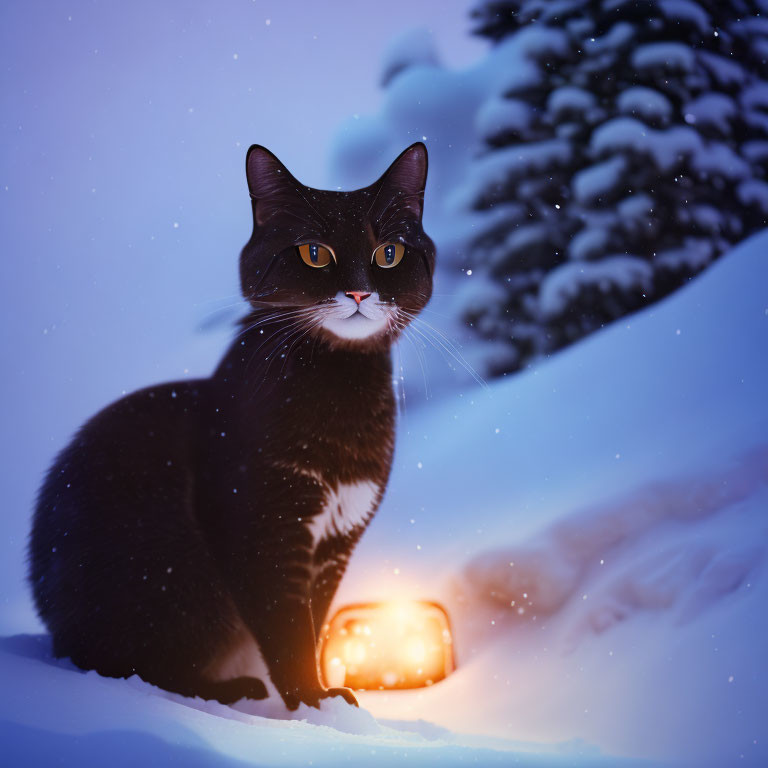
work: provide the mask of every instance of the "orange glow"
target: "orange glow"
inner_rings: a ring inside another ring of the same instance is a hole
[[[428,686],[441,680],[454,670],[454,662],[452,640],[447,614],[439,604],[423,601],[356,604],[341,608],[322,629],[319,653],[321,674],[327,687],[345,686],[360,690],[398,689]]]

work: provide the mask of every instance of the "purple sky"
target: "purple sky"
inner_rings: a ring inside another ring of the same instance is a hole
[[[447,66],[462,66],[483,53],[485,43],[469,35],[468,1],[413,0],[306,2],[251,2],[243,0],[220,2],[70,2],[53,4],[18,0],[2,4],[2,58],[6,92],[2,119],[6,140],[17,123],[21,132],[32,128],[49,140],[82,138],[89,129],[108,131],[121,146],[149,131],[173,145],[203,121],[211,124],[210,142],[247,145],[255,141],[269,146],[308,183],[318,185],[325,180],[325,153],[331,133],[350,114],[374,111],[380,98],[378,83],[382,51],[394,35],[412,26],[429,27]]]

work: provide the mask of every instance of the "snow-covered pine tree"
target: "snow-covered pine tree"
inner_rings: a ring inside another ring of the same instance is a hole
[[[485,285],[494,284],[491,293],[475,292],[462,309],[465,319],[486,339],[507,343],[508,353],[489,362],[489,373],[497,375],[517,368],[671,292],[733,244],[766,224],[768,213],[768,29],[767,0],[488,0],[474,8],[475,31],[498,44],[521,46],[529,67],[511,74],[505,88],[488,100],[478,114],[477,127],[483,149],[473,163],[468,199],[476,210],[504,207],[506,215],[474,240],[465,264]]]
[[[381,86],[386,89],[396,77],[414,66],[439,67],[440,63],[432,33],[427,29],[418,27],[408,29],[396,36],[389,42],[384,51],[381,64]]]

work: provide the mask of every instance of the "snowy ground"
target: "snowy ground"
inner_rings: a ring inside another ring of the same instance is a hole
[[[423,722],[376,721],[370,713],[336,701],[320,712],[302,707],[292,720],[256,716],[218,704],[186,699],[159,690],[136,679],[121,681],[103,678],[92,672],[85,674],[64,663],[50,661],[47,636],[22,635],[0,640],[0,673],[5,691],[0,702],[0,739],[4,766],[86,765],[141,766],[322,766],[354,765],[389,766],[403,762],[421,766],[505,765],[536,766],[643,766],[642,762],[599,757],[596,750],[578,742],[549,746],[459,736]],[[272,712],[285,718],[288,713]]]
[[[340,591],[339,599],[414,596],[444,600],[456,624],[459,673],[433,689],[407,694],[367,694],[363,700],[375,715],[426,717],[444,726],[507,737],[551,742],[579,737],[609,753],[718,765],[744,763],[768,764],[768,660],[766,552],[768,538],[768,233],[747,241],[675,296],[584,341],[535,370],[484,391],[455,395],[406,418],[385,506],[362,541]]]
[[[767,764],[768,660],[766,550],[768,540],[768,264],[768,233],[740,246],[679,294],[569,349],[533,371],[487,388],[452,394],[403,416],[394,471],[385,503],[355,555],[337,601],[421,596],[445,601],[454,624],[458,665],[455,675],[427,690],[362,694],[363,711],[336,702],[321,712],[300,710],[297,722],[274,710],[257,715],[168,695],[138,681],[107,680],[50,660],[46,638],[31,636],[38,628],[19,612],[14,635],[0,640],[0,741],[8,765],[88,764],[132,765],[390,765],[401,760],[420,765],[627,765],[631,764],[756,765]]]

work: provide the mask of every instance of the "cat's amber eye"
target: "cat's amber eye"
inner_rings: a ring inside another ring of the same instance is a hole
[[[398,243],[385,243],[378,246],[374,251],[372,259],[379,267],[386,268],[390,268],[399,264],[403,257],[405,252],[405,246]]]
[[[332,260],[335,261],[335,256],[333,252],[329,247],[315,243],[307,243],[298,246],[298,252],[305,264],[311,267],[318,268],[328,266]]]

